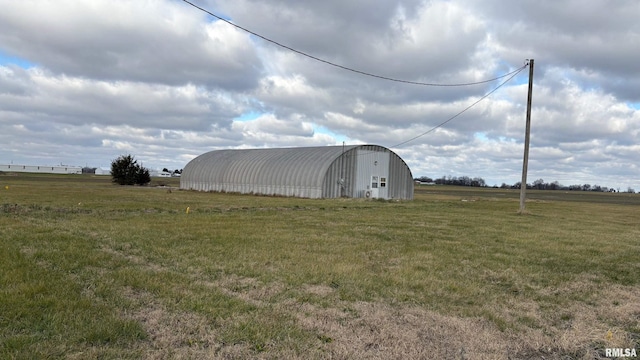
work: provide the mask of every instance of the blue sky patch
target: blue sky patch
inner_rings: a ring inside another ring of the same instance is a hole
[[[256,120],[258,118],[266,114],[258,112],[252,111],[250,112],[244,113],[238,117],[234,118],[233,120],[235,121],[244,122]]]
[[[486,134],[487,133],[481,132],[476,132],[475,134],[474,132],[474,137],[479,140],[482,141],[489,141],[489,139]]]
[[[18,57],[12,56],[0,50],[0,65],[4,66],[9,65],[16,65],[22,68],[26,69],[30,68],[34,66],[34,64],[24,59]]]
[[[339,134],[336,133],[330,130],[323,126],[319,126],[314,124],[313,126],[314,132],[321,134],[325,134],[330,136],[336,139],[336,142],[344,142],[349,143],[350,139],[346,136]]]

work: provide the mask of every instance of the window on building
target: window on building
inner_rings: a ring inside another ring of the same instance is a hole
[[[385,188],[386,186],[387,181],[386,177],[381,177],[380,180],[380,186],[381,188]]]

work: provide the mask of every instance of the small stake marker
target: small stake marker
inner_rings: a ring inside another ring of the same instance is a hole
[[[190,212],[190,207],[187,207],[186,210],[186,214],[189,214]]]

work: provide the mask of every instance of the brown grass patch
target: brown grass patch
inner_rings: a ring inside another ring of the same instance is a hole
[[[326,285],[317,284],[315,285],[309,285],[303,286],[303,290],[307,293],[315,295],[321,297],[326,297],[330,295],[335,293],[335,289],[331,287]]]
[[[263,284],[254,278],[244,277],[231,274],[215,281],[209,281],[195,280],[195,283],[216,289],[228,296],[236,298],[255,306],[264,306],[274,296],[285,290],[285,285],[276,283]]]
[[[301,304],[296,311],[300,325],[316,332],[326,344],[327,358],[344,359],[423,359],[432,358],[495,359],[505,355],[508,344],[500,332],[494,325],[483,319],[465,319],[445,316],[416,307],[394,308],[385,304],[359,302],[355,303],[344,303],[345,309],[321,308],[308,304]]]
[[[131,263],[138,266],[145,267],[149,270],[155,272],[166,271],[167,269],[162,266],[155,263],[149,261],[143,257],[132,253],[133,249],[130,244],[124,243],[119,250],[105,244],[101,245],[100,250],[111,255],[117,256],[125,259]]]
[[[161,359],[221,359],[250,358],[253,351],[245,344],[226,345],[220,341],[215,325],[205,316],[187,312],[168,309],[147,292],[128,288],[123,290],[123,295],[137,304],[137,310],[123,315],[139,322],[147,333],[149,339],[139,345],[143,358],[152,360]]]
[[[484,318],[469,318],[443,315],[417,306],[392,306],[384,303],[350,302],[332,299],[333,305],[326,307],[291,299],[277,304],[270,302],[271,298],[285,290],[283,285],[263,284],[255,279],[237,276],[230,276],[209,284],[228,295],[260,307],[271,306],[274,310],[293,314],[301,327],[316,334],[321,345],[308,356],[314,358],[348,359],[431,358],[480,359],[602,359],[604,347],[635,347],[635,341],[625,328],[637,325],[640,318],[640,290],[633,287],[613,286],[599,292],[608,295],[598,297],[592,302],[574,302],[562,311],[554,311],[551,317],[532,300],[512,299],[499,307],[488,309],[508,322],[517,324],[520,319],[530,319],[526,324],[502,331],[491,321]],[[176,347],[171,353],[177,357],[181,354],[203,356],[230,356],[274,358],[284,355],[269,352],[258,355],[245,345],[224,346],[215,343],[214,329],[204,330],[207,326],[206,320],[192,314],[169,314],[157,305],[135,315],[146,327],[152,328],[152,354],[165,346]],[[561,289],[540,289],[541,293],[561,292],[565,296],[570,293],[595,291],[596,286],[589,278],[580,279]],[[301,291],[324,298],[333,298],[336,290],[327,285],[303,285]]]

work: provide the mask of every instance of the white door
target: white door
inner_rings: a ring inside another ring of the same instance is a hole
[[[375,175],[372,175],[371,178],[370,188],[371,192],[371,198],[378,198],[379,196],[379,176]]]

